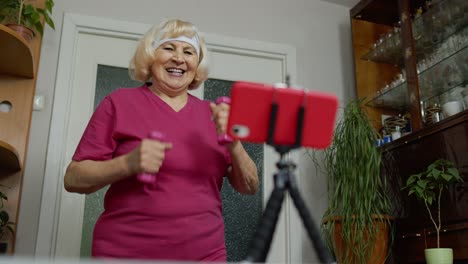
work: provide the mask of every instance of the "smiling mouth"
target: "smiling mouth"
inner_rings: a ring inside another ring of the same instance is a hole
[[[169,68],[167,69],[166,69],[168,73],[174,74],[181,75],[185,73],[185,70],[184,70],[177,68]]]

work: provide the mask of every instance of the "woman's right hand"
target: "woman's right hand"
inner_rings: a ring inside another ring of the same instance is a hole
[[[163,161],[165,157],[165,151],[172,148],[172,143],[164,142],[159,140],[151,139],[143,139],[139,146],[129,153],[126,158],[128,168],[132,176],[133,175],[143,173],[157,173],[162,165]]]

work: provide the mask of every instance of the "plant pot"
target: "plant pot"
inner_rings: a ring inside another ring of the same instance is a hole
[[[35,34],[34,33],[31,29],[22,25],[14,24],[6,24],[6,26],[18,33],[27,43],[30,43],[32,39],[33,39]]]
[[[425,257],[427,264],[453,264],[453,250],[450,248],[432,248],[430,249],[425,249]]]
[[[393,220],[393,218],[389,216],[382,216],[383,220],[382,222],[376,215],[375,219],[375,223],[377,227],[377,231],[374,245],[370,253],[370,259],[365,263],[380,264],[384,264],[386,260],[388,255],[389,243],[389,234],[390,226],[388,220]],[[357,264],[361,262],[355,254],[353,254],[352,249],[349,249],[350,245],[346,243],[342,236],[342,217],[335,217],[329,221],[334,222],[334,235],[333,233],[334,251],[337,259],[337,263],[353,263]],[[351,241],[351,245],[362,241]],[[364,237],[367,237],[367,230],[365,233]],[[346,256],[344,252],[348,252]]]

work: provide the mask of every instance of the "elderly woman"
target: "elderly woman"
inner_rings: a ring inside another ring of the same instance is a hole
[[[130,65],[130,71],[133,78],[147,83],[143,86],[130,89],[118,89],[110,94],[100,103],[88,124],[65,175],[64,182],[66,191],[88,194],[110,185],[104,200],[104,211],[96,223],[93,237],[92,256],[102,258],[150,259],[205,261],[226,261],[226,254],[220,192],[224,174],[228,177],[230,183],[239,193],[252,194],[258,190],[257,168],[238,140],[226,145],[217,143],[218,134],[225,133],[229,109],[227,104],[216,105],[199,99],[189,94],[188,90],[197,88],[207,77],[207,50],[203,39],[193,24],[179,20],[169,20],[147,32],[139,44]],[[153,182],[142,182],[137,179],[143,172],[157,178]],[[156,139],[147,138],[151,131],[158,131],[164,137]]]

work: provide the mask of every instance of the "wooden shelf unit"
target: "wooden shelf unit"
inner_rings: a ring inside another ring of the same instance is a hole
[[[0,73],[19,77],[28,78],[34,78],[34,60],[33,56],[32,51],[28,43],[17,33],[11,29],[5,26],[0,24],[0,52]]]
[[[8,171],[15,172],[21,169],[19,155],[15,148],[6,142],[0,141],[0,168],[1,168]]]
[[[42,40],[41,36],[37,35],[28,43],[17,33],[4,25],[0,25],[0,103],[5,102],[11,105],[11,109],[7,112],[0,112],[0,184],[6,187],[4,192],[8,198],[4,203],[4,209],[10,214],[10,221],[17,224],[19,215],[25,164],[33,107],[33,101],[35,93],[38,67],[39,63]],[[7,255],[15,255],[15,250],[16,234],[5,237],[5,242],[8,242]],[[34,5],[45,8],[45,0],[36,0]]]

